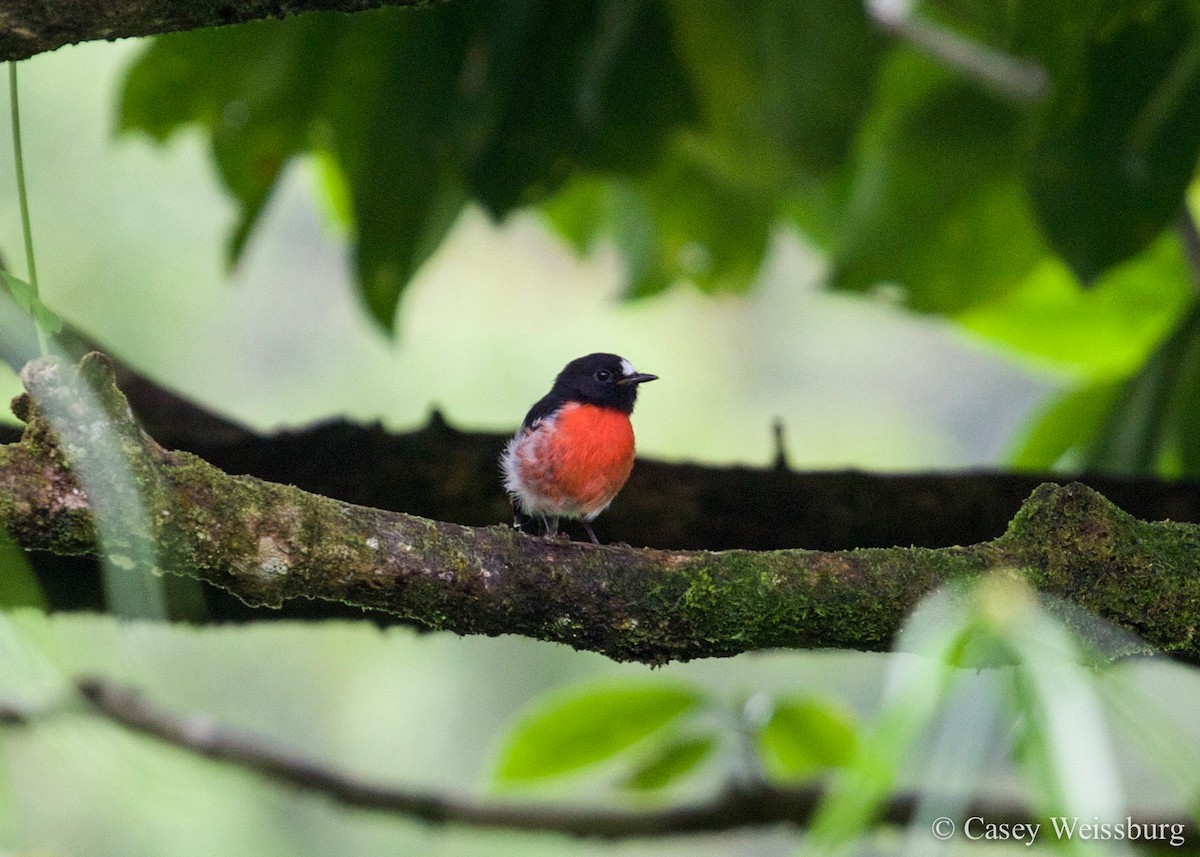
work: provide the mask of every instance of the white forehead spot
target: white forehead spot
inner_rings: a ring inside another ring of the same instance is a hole
[[[621,369],[623,376],[628,377],[636,374],[636,371],[631,363],[626,359],[621,359]]]

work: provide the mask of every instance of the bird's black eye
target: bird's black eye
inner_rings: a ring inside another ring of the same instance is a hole
[[[594,376],[596,380],[603,382],[607,382],[611,377],[611,372],[607,370],[601,369],[596,372]]]

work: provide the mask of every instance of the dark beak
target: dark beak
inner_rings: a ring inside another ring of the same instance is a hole
[[[615,383],[619,385],[637,384],[657,380],[659,376],[643,373],[638,373],[631,376],[623,377]]]

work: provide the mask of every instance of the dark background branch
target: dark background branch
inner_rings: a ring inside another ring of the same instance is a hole
[[[600,809],[539,803],[487,802],[444,794],[417,791],[373,783],[326,766],[252,734],[236,731],[205,716],[180,714],[166,710],[132,689],[94,678],[81,681],[77,689],[93,713],[134,732],[200,756],[251,771],[277,783],[328,798],[348,807],[392,813],[432,824],[448,824],[567,834],[572,836],[614,839],[720,832],[784,823],[806,828],[826,793],[821,784],[788,787],[768,782],[731,784],[708,800],[647,810]],[[977,814],[994,823],[1038,822],[1031,809],[1013,800],[976,800],[962,814],[963,819]],[[879,822],[901,826],[912,823],[920,803],[916,794],[900,794],[887,801],[878,813]],[[21,726],[38,722],[40,715],[0,701],[0,725]],[[1159,817],[1133,812],[1138,824],[1192,827],[1192,819]],[[1200,851],[1200,840],[1188,835],[1182,851]]]

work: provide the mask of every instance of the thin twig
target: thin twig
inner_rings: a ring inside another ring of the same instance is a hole
[[[535,804],[487,803],[437,793],[426,793],[375,784],[329,768],[271,744],[263,738],[230,729],[207,716],[181,715],[161,709],[135,690],[95,678],[79,681],[79,691],[94,712],[131,730],[192,753],[258,773],[271,780],[326,797],[348,807],[393,813],[432,824],[456,824],[609,839],[638,838],[728,831],[787,823],[800,828],[807,826],[825,794],[822,786],[782,787],[763,781],[732,783],[708,801],[643,811]],[[996,824],[1036,820],[1029,808],[1013,802],[991,801],[974,803],[962,814],[962,820],[976,815]],[[907,825],[915,819],[919,802],[916,795],[899,795],[886,802],[877,820],[882,824]],[[1181,825],[1184,831],[1192,824],[1191,820],[1134,814],[1130,817],[1144,826]],[[1187,840],[1181,851],[1197,851],[1200,841]],[[11,717],[0,722],[28,722],[26,718]],[[13,708],[0,704],[0,712]]]
[[[872,18],[887,32],[906,41],[927,54],[1006,97],[1025,102],[1042,101],[1049,94],[1049,78],[1044,68],[1035,61],[1016,57],[982,44],[935,23],[915,16],[909,0],[868,0],[867,7]]]
[[[539,805],[487,804],[442,794],[423,793],[367,782],[270,745],[263,738],[235,731],[206,716],[173,714],[157,707],[137,691],[92,678],[79,682],[79,691],[97,713],[129,729],[199,755],[259,773],[268,778],[305,791],[321,794],[346,806],[395,813],[430,823],[451,823],[606,838],[636,837],[724,830],[788,820],[805,825],[820,799],[820,790],[813,788],[788,791],[765,789],[758,795],[744,789],[730,789],[713,801],[644,812]]]
[[[10,118],[16,180],[29,284],[32,290],[34,307],[41,301],[33,242],[31,221],[27,196],[21,132],[17,62],[9,61]],[[40,351],[42,355],[47,355],[49,351],[48,337],[43,320],[37,312],[32,312]]]
[[[788,461],[785,437],[785,427],[782,418],[776,417],[773,422],[772,427],[773,439],[775,451],[773,462],[773,468],[778,472],[786,472],[790,470]]]

